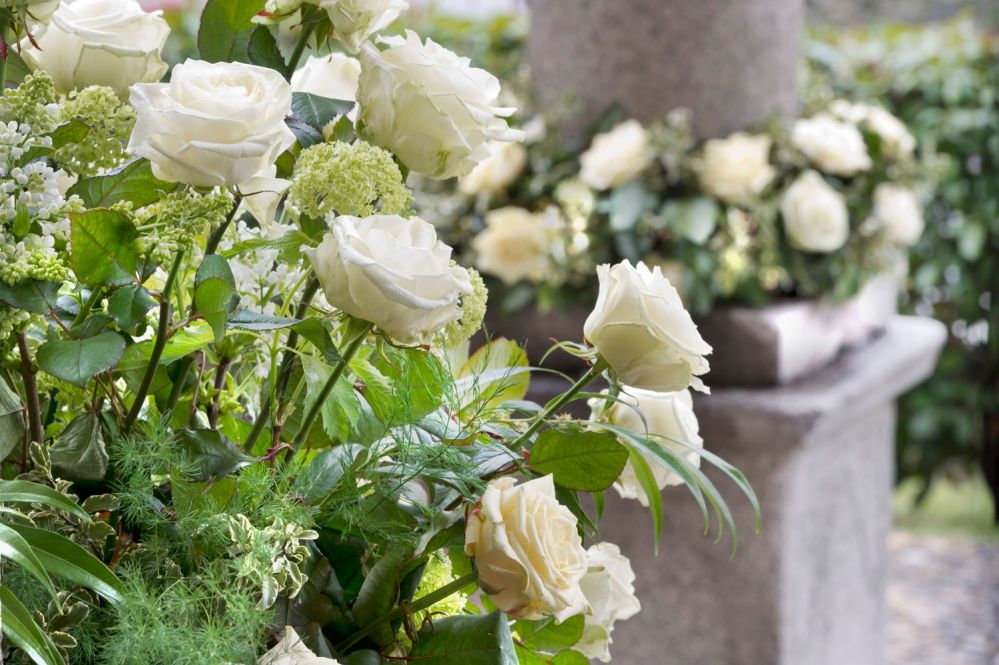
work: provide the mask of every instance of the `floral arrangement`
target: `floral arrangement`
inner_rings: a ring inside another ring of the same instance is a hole
[[[601,291],[578,343],[561,342],[555,350],[575,356],[586,373],[545,405],[525,399],[532,369],[518,345],[499,338],[470,353],[469,342],[487,311],[487,290],[476,270],[459,266],[431,223],[414,215],[406,173],[441,179],[467,175],[521,135],[507,125],[496,78],[416,33],[379,39],[377,33],[406,7],[402,0],[207,0],[198,33],[200,56],[167,69],[160,54],[168,31],[161,17],[130,0],[80,0],[70,4],[28,2],[0,10],[0,23],[33,71],[0,69],[0,189],[0,462],[0,655],[8,663],[361,664],[400,660],[436,664],[585,663],[588,656],[608,661],[612,627],[639,610],[630,563],[597,529],[606,489],[647,503],[657,538],[662,528],[664,486],[687,485],[709,521],[709,504],[736,544],[732,517],[700,461],[715,465],[757,505],[744,476],[701,446],[689,390],[702,388],[710,351],[663,272],[625,261],[595,268]],[[581,421],[561,413],[566,404],[591,399],[592,417]],[[598,510],[583,511],[581,496],[589,494]]]

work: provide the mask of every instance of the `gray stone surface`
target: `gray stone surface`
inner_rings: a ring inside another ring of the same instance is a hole
[[[800,41],[804,18],[804,0],[531,0],[530,54],[534,79],[546,109],[569,116],[562,124],[576,130],[593,122],[614,105],[619,104],[625,115],[647,121],[662,117],[671,110],[682,106],[694,112],[695,132],[702,137],[721,136],[756,124],[774,114],[793,115],[797,112],[797,87]]]
[[[699,396],[695,405],[707,447],[744,471],[761,499],[764,529],[754,536],[752,510],[735,488],[716,473],[709,473],[729,501],[741,535],[736,559],[729,561],[730,543],[700,536],[703,520],[687,490],[678,487],[665,491],[665,535],[659,557],[653,556],[648,513],[636,503],[618,500],[609,492],[603,526],[605,538],[621,545],[636,569],[643,612],[615,629],[612,651],[617,665],[882,665],[885,661],[885,589],[895,422],[894,399],[930,374],[947,331],[937,321],[896,316],[880,339],[845,354],[834,364],[792,385],[762,390],[721,389],[708,396]]]

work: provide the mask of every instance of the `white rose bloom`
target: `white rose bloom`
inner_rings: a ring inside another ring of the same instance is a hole
[[[922,235],[925,226],[921,204],[916,195],[907,187],[884,183],[878,185],[874,192],[874,217],[886,230],[892,241],[903,246],[911,246],[918,242]]]
[[[584,183],[596,190],[605,190],[618,186],[635,178],[650,165],[653,157],[647,133],[639,121],[633,119],[622,122],[607,132],[595,136],[588,150],[583,153],[580,158],[581,169],[580,178]]]
[[[643,435],[647,433],[652,438],[696,468],[700,467],[701,458],[697,452],[672,441],[667,441],[659,437],[685,442],[697,448],[703,447],[703,440],[699,434],[699,424],[694,412],[692,395],[689,390],[665,393],[642,390],[625,386],[619,396],[620,402],[611,403],[597,398],[590,400],[593,419],[602,418],[613,424]],[[647,496],[638,479],[630,460],[613,486],[622,498],[638,500],[643,506],[648,506]],[[683,484],[683,479],[673,471],[667,468],[654,456],[644,455],[660,489],[673,485]]]
[[[306,646],[293,628],[288,626],[282,639],[276,646],[265,654],[258,660],[257,665],[338,665],[338,661],[328,658],[317,656]]]
[[[360,62],[356,59],[341,53],[334,53],[326,56],[310,56],[302,67],[293,73],[291,83],[294,92],[303,92],[333,99],[355,101],[361,69]]]
[[[312,3],[327,11],[332,27],[332,35],[346,46],[348,50],[357,53],[362,43],[372,35],[389,26],[409,5],[405,0],[308,0]]]
[[[768,162],[772,141],[770,137],[763,135],[752,136],[743,132],[738,132],[724,139],[711,139],[705,143],[702,156],[697,168],[700,184],[708,194],[729,203],[744,202],[761,193],[770,183],[776,175],[776,169]]]
[[[858,103],[852,103],[843,99],[837,99],[832,102],[829,107],[829,111],[835,116],[852,124],[857,125],[864,121],[867,117],[870,109],[869,105]]]
[[[505,284],[514,284],[523,279],[538,281],[542,279],[549,265],[549,251],[551,243],[546,223],[542,216],[517,207],[510,206],[490,211],[485,217],[486,229],[473,238],[472,247],[477,255],[476,267],[481,271],[499,277]]]
[[[131,84],[157,82],[169,68],[160,56],[170,30],[160,11],[146,13],[135,0],[78,0],[71,4],[65,3],[56,10],[47,29],[37,40],[39,48],[33,47],[27,38],[21,42],[22,56],[33,70],[44,70],[51,75],[57,92],[64,94],[93,85],[111,86],[119,96],[125,97]]]
[[[491,152],[490,156],[477,165],[469,174],[461,178],[459,184],[460,191],[469,195],[484,193],[495,194],[503,191],[516,180],[527,164],[528,156],[526,149],[519,143],[513,142],[491,141],[487,144]]]
[[[638,388],[663,392],[679,391],[689,387],[707,391],[699,377],[709,371],[709,365],[704,356],[712,352],[711,346],[704,341],[690,315],[684,307],[676,290],[657,267],[651,271],[641,262],[635,268],[626,260],[612,267],[606,264],[598,266],[599,290],[597,303],[584,324],[584,336],[616,372],[621,382]]]
[[[295,142],[295,136],[283,121],[291,112],[291,88],[281,75],[271,69],[240,63],[211,63],[189,60],[173,68],[170,84],[139,84],[132,87],[131,101],[137,112],[137,120],[129,144],[131,153],[151,160],[155,176],[165,180],[200,186],[219,186],[238,185],[256,177],[271,175],[276,158]]]
[[[830,114],[822,113],[808,119],[799,120],[793,124],[791,137],[792,143],[817,167],[827,173],[842,176],[850,176],[870,169],[872,164],[864,139],[857,127],[842,121]]]
[[[61,5],[61,0],[44,0],[20,8],[27,26],[28,30],[36,39],[42,35],[50,22],[53,15]]]
[[[641,609],[641,605],[635,593],[634,582],[636,577],[628,558],[622,555],[618,546],[612,543],[600,542],[587,549],[588,569],[580,584],[584,594],[591,608],[591,613],[586,615],[583,634],[580,640],[573,648],[589,658],[607,662],[611,661],[609,646],[612,642],[611,635],[615,621],[626,620],[636,615]]]
[[[409,169],[435,179],[444,179],[467,174],[490,155],[489,140],[513,141],[522,139],[523,133],[510,128],[503,118],[513,113],[514,109],[494,106],[500,92],[500,81],[484,70],[470,67],[470,61],[428,39],[424,44],[413,31],[407,31],[406,36],[382,39],[389,47],[382,52],[368,43],[361,52],[362,71],[359,84],[360,130],[363,138],[394,153]]]
[[[880,106],[871,106],[868,111],[866,118],[867,127],[881,139],[883,151],[887,155],[896,159],[912,157],[916,146],[916,140],[902,121]]]
[[[352,316],[374,324],[393,338],[404,343],[423,342],[460,316],[460,297],[473,291],[467,270],[451,263],[451,248],[438,240],[434,226],[417,217],[406,218],[390,215],[376,215],[364,218],[341,216],[332,221],[331,229],[317,249],[306,250],[329,304]]]
[[[498,608],[514,618],[537,619],[551,615],[559,622],[586,611],[588,605],[579,584],[587,570],[587,557],[577,530],[577,520],[570,510],[557,501],[552,475],[548,475],[516,486],[514,478],[505,477],[491,481],[484,492],[479,507],[468,516],[465,537],[465,552],[475,560],[481,582],[492,591],[490,598]]]
[[[824,253],[835,251],[846,243],[850,231],[848,210],[843,196],[829,185],[821,175],[814,171],[807,171],[798,177],[784,193],[781,203],[781,211],[785,230],[792,244],[798,248],[806,251]]]

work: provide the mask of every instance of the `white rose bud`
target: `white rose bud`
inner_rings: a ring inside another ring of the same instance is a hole
[[[848,210],[843,196],[829,185],[821,175],[814,171],[807,171],[798,177],[784,193],[781,203],[781,210],[784,227],[792,245],[800,249],[812,252],[825,253],[837,250],[846,243],[850,231]]]
[[[240,63],[212,63],[190,60],[173,68],[170,84],[140,84],[132,87],[131,101],[137,112],[137,119],[128,147],[132,153],[151,160],[155,176],[165,180],[200,186],[225,186],[242,184],[255,177],[272,175],[274,163],[278,156],[294,143],[295,136],[283,121],[291,112],[291,88],[281,75],[271,69]]]
[[[405,343],[422,343],[460,316],[460,298],[472,291],[468,270],[451,263],[451,248],[438,240],[434,226],[417,217],[406,218],[390,215],[377,215],[364,218],[341,216],[335,219],[319,247],[306,251],[330,304],[356,318],[372,323],[396,340]]]
[[[476,267],[483,272],[499,277],[506,284],[514,284],[523,279],[538,281],[543,278],[549,264],[550,238],[543,215],[534,214],[524,209],[510,206],[491,211],[485,215],[486,229],[474,238],[472,246],[477,255]]]
[[[361,69],[360,62],[356,59],[341,53],[334,53],[329,55],[309,57],[305,64],[292,74],[291,85],[294,92],[303,92],[333,99],[355,101]]]
[[[638,388],[663,392],[679,391],[689,387],[707,391],[699,377],[709,371],[709,365],[704,356],[712,352],[711,346],[704,341],[675,289],[658,267],[651,271],[643,262],[634,267],[626,260],[612,267],[606,264],[598,266],[599,292],[596,306],[585,322],[584,335],[616,373],[621,382]]]
[[[700,184],[707,193],[728,203],[744,202],[761,193],[770,183],[776,175],[776,169],[768,163],[772,141],[770,137],[763,135],[753,136],[739,131],[724,139],[711,139],[705,143],[702,156],[697,168]]]
[[[591,613],[586,615],[583,634],[580,640],[573,648],[589,658],[607,662],[611,661],[609,646],[612,642],[611,635],[615,622],[626,620],[636,615],[641,609],[641,605],[635,593],[634,582],[636,578],[628,558],[622,555],[618,546],[612,543],[600,542],[587,549],[588,569],[581,582],[581,588],[591,608]]]
[[[610,423],[643,435],[647,434],[665,447],[678,455],[695,468],[699,468],[701,459],[698,453],[679,444],[661,438],[682,441],[698,448],[703,447],[703,440],[699,434],[699,424],[694,412],[692,395],[689,390],[665,393],[659,393],[625,386],[619,396],[620,402],[611,403],[597,398],[590,400],[593,419],[602,418]],[[648,506],[648,499],[630,460],[613,486],[622,498],[638,500],[643,506]],[[673,471],[665,467],[657,457],[645,455],[659,489],[685,482]]]
[[[513,113],[514,109],[494,106],[500,92],[500,81],[484,70],[470,67],[470,61],[428,39],[424,44],[413,31],[407,31],[406,37],[384,38],[388,48],[382,52],[368,43],[361,52],[362,71],[359,84],[360,131],[363,138],[394,153],[409,169],[435,179],[444,179],[467,174],[490,155],[489,140],[513,141],[522,139],[523,133],[510,128],[503,118]]]
[[[907,159],[913,155],[916,145],[916,140],[902,121],[880,106],[873,106],[868,109],[866,119],[867,127],[881,139],[883,152],[888,156],[897,159]]]
[[[477,165],[468,175],[461,178],[459,185],[460,191],[468,195],[476,195],[481,193],[496,194],[502,192],[516,180],[526,166],[528,157],[526,149],[519,143],[512,142],[490,141],[488,145],[491,152],[490,156]]]
[[[596,190],[604,190],[616,187],[637,177],[650,165],[653,156],[646,131],[638,120],[628,120],[619,124],[609,131],[595,136],[589,149],[580,156],[581,169],[580,178],[584,183]]]
[[[884,183],[878,185],[874,192],[874,217],[886,230],[889,238],[897,244],[904,246],[914,245],[921,237],[925,226],[921,205],[915,194],[908,188],[891,184]]]
[[[587,570],[587,557],[577,530],[577,520],[570,510],[557,501],[552,475],[548,475],[516,486],[514,478],[505,477],[491,481],[484,492],[480,504],[468,517],[465,536],[465,553],[475,558],[480,579],[494,604],[513,618],[534,619],[551,616],[559,622],[586,611],[588,605],[579,584]]]
[[[871,169],[872,163],[863,136],[855,126],[841,121],[829,114],[821,113],[809,119],[797,120],[792,129],[792,143],[817,167],[827,173],[842,176],[849,176]]]
[[[21,44],[23,58],[33,70],[43,70],[49,73],[58,92],[64,94],[93,85],[109,86],[123,98],[132,84],[159,81],[169,68],[160,56],[170,30],[160,11],[146,13],[135,0],[78,0],[71,4],[65,3],[56,10],[47,29],[37,40],[40,48],[35,48],[26,38]]]
[[[372,35],[389,26],[409,5],[405,0],[309,0],[312,4],[316,4],[327,12],[332,26],[332,35],[342,43],[350,51],[355,53],[359,50],[362,43]]]

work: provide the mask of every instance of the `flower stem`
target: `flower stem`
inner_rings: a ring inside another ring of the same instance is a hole
[[[517,450],[539,430],[546,422],[550,418],[576,397],[579,393],[602,373],[607,368],[602,359],[598,359],[594,365],[564,393],[553,399],[533,421],[529,427],[508,446],[512,449]]]
[[[206,257],[215,253],[226,231],[233,220],[242,202],[242,197],[236,196],[234,200],[233,206],[224,222],[212,232],[207,241],[204,253]]]
[[[288,79],[290,81],[291,76],[297,68],[302,56],[315,29],[314,25],[303,26],[303,32],[297,43],[289,61],[287,65]]]
[[[44,433],[42,423],[40,402],[35,375],[25,334],[21,332],[16,334],[16,338],[20,359],[20,372],[26,395],[29,422],[30,442],[43,443]]]

